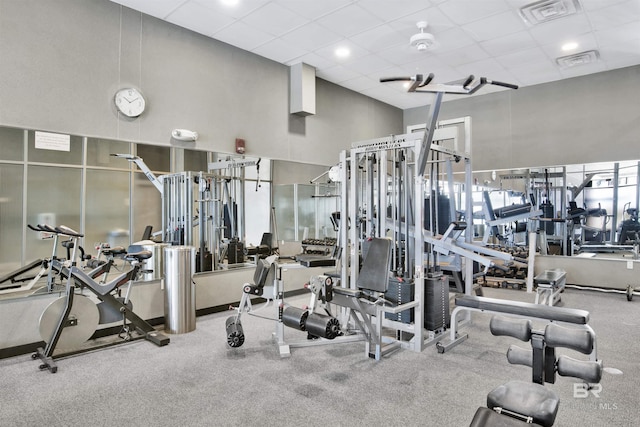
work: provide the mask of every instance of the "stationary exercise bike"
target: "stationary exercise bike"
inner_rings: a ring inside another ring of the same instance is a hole
[[[34,225],[28,224],[28,229],[41,233],[44,239],[53,239],[53,246],[50,258],[37,259],[11,272],[0,278],[0,294],[31,291],[36,292],[43,288],[41,279],[46,276],[46,292],[51,292],[55,287],[57,278],[51,267],[53,260],[65,261],[57,258],[56,253],[61,234],[51,227],[47,225]],[[67,249],[67,259],[71,258],[70,251],[74,241],[62,241],[61,245]],[[84,250],[79,246],[82,256],[84,260]]]
[[[45,348],[39,348],[31,357],[41,361],[40,370],[48,369],[52,373],[57,372],[57,366],[54,360],[54,352],[59,349],[57,357],[82,352],[78,347],[93,335],[99,324],[106,324],[122,320],[122,327],[118,336],[121,340],[114,343],[109,343],[99,347],[140,338],[144,338],[159,346],[163,346],[169,344],[169,338],[158,332],[147,322],[134,313],[129,296],[132,283],[140,272],[142,260],[150,258],[152,253],[134,245],[122,256],[130,263],[132,268],[109,281],[96,282],[97,271],[103,271],[110,263],[101,264],[88,273],[79,268],[75,261],[77,242],[83,235],[65,226],[51,227],[56,233],[70,237],[73,242],[73,252],[70,265],[55,259],[52,262],[52,269],[66,279],[64,295],[50,304],[40,316],[40,333],[46,343]],[[101,302],[97,304],[81,293],[85,289],[91,292]],[[122,287],[128,285],[126,293],[122,298]],[[98,349],[95,345],[88,350]]]

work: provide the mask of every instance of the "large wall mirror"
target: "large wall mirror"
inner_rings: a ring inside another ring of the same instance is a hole
[[[573,256],[637,256],[637,248],[640,241],[638,214],[640,203],[640,162],[633,160],[508,170],[474,172],[474,222],[476,238],[480,239],[491,233],[490,242],[511,245],[525,244],[525,231],[540,229],[550,254]],[[487,213],[490,209],[497,217],[509,210],[514,212],[519,206],[521,215],[512,221],[504,220],[500,227],[491,230],[487,225]],[[531,212],[538,212],[527,219],[527,204]]]
[[[336,230],[330,219],[338,206],[337,187],[325,177],[329,167],[226,153],[204,151],[177,146],[162,146],[4,127],[0,127],[0,228],[0,299],[31,295],[31,291],[21,293],[20,288],[33,279],[40,269],[35,263],[54,256],[52,236],[28,229],[29,224],[64,225],[85,234],[80,243],[86,257],[99,257],[99,248],[104,245],[125,247],[138,242],[189,244],[198,248],[196,263],[197,274],[206,274],[215,270],[244,266],[264,255],[265,245],[288,255],[304,251],[304,240],[324,239],[335,242]],[[69,255],[58,244],[54,255],[63,259]],[[139,160],[151,175],[162,178],[155,182],[146,175]],[[144,274],[144,279],[155,280],[159,274]],[[16,275],[23,267],[30,265],[31,269]],[[231,249],[240,255],[229,259]],[[179,232],[168,235],[171,227]]]

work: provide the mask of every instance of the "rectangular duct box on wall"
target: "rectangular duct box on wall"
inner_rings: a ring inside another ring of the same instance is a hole
[[[313,115],[316,111],[316,90],[315,86],[316,80],[315,68],[305,63],[300,63],[290,66],[290,113],[302,116]]]

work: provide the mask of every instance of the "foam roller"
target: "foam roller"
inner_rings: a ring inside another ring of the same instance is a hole
[[[231,316],[226,320],[226,324],[227,342],[230,347],[239,347],[243,345],[245,337],[244,335],[242,326],[237,316]]]
[[[314,313],[309,315],[306,320],[306,330],[310,335],[328,339],[334,339],[340,332],[340,326],[339,322],[336,318],[320,314]]]
[[[282,323],[286,326],[303,331],[305,331],[307,318],[308,316],[308,311],[295,307],[288,307],[283,310],[282,317]]]

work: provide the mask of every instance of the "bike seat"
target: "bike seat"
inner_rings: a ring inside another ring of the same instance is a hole
[[[127,251],[124,247],[120,246],[115,246],[117,247],[108,248],[104,248],[100,251],[106,256],[113,256],[118,255],[125,254],[128,252]]]
[[[152,255],[152,252],[147,250],[140,250],[142,251],[134,252],[127,252],[125,256],[125,258],[129,259],[133,259],[139,261],[141,261],[145,259],[149,259]]]

